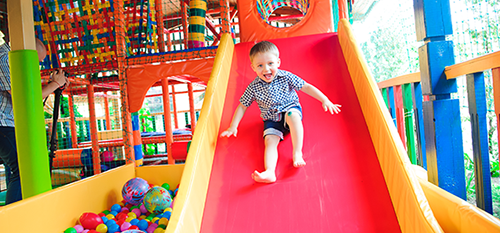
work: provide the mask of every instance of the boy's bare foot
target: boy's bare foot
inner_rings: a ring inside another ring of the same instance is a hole
[[[303,158],[302,153],[296,153],[295,155],[294,153],[293,160],[293,166],[297,168],[302,167],[306,165],[306,163]]]
[[[272,183],[276,181],[276,176],[274,172],[265,170],[267,171],[260,173],[256,171],[255,170],[252,174],[252,178],[253,178],[255,182],[264,183]]]

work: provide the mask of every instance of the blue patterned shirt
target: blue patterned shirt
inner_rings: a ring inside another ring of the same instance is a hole
[[[11,90],[10,74],[9,61],[8,55],[9,57],[10,47],[7,43],[3,43],[5,44],[0,45],[0,126],[14,127],[14,120],[12,102],[11,93],[7,92]]]
[[[270,84],[257,77],[249,84],[240,99],[240,101],[244,106],[248,107],[255,101],[256,101],[261,112],[261,118],[264,120],[271,120],[277,122],[281,120],[281,114],[279,113],[285,112],[295,106],[300,106],[299,99],[296,90],[300,90],[304,86],[305,82],[303,79],[290,72],[282,70],[278,70],[276,76]]]

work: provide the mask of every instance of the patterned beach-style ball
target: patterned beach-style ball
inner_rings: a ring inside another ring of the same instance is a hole
[[[141,178],[133,178],[126,182],[122,189],[122,195],[124,200],[128,203],[134,205],[141,203],[144,196],[149,189],[149,185],[147,181]]]
[[[151,213],[155,214],[159,214],[163,213],[165,209],[169,207],[172,201],[172,199],[170,193],[166,189],[162,187],[157,186],[152,188],[145,194],[143,201],[145,208]]]

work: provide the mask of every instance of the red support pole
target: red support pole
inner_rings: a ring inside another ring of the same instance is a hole
[[[399,86],[394,86],[394,95],[396,114],[397,125],[398,131],[402,141],[405,148],[406,150],[406,139],[404,115],[404,107],[403,102],[402,89],[401,85],[397,85]]]
[[[104,104],[105,112],[106,128],[107,130],[111,130],[110,115],[108,99],[107,95],[105,93],[104,98]]]
[[[175,160],[173,158],[172,153],[173,134],[172,130],[171,117],[170,102],[168,86],[169,86],[167,77],[162,80],[163,106],[164,108],[164,124],[166,136],[165,138],[165,142],[167,146],[168,162],[168,164],[175,164]]]
[[[175,85],[171,85],[172,89],[172,96],[174,116],[174,122],[175,128],[179,129],[178,118],[177,113],[178,115],[176,104],[176,98]]]
[[[194,132],[196,124],[196,119],[194,103],[193,88],[192,83],[188,83],[188,88],[189,102],[190,108],[191,124],[191,128],[193,132]]]
[[[498,139],[500,142],[500,130],[498,130],[498,128],[500,125],[500,68],[498,67],[492,69],[492,80],[493,84],[494,100],[495,114],[497,118],[497,134]],[[498,144],[499,148],[499,152],[500,150],[500,143]],[[499,159],[500,161],[500,156]]]
[[[97,130],[97,122],[95,108],[94,87],[93,85],[89,84],[87,87],[88,102],[89,110],[89,116],[90,128],[92,147],[92,152],[93,164],[94,174],[100,174],[101,172],[100,161],[99,150]]]
[[[74,107],[73,95],[70,93],[68,96],[68,100],[70,119],[70,127],[72,144],[72,148],[77,148],[78,146],[77,134],[76,125],[76,120],[75,116]]]

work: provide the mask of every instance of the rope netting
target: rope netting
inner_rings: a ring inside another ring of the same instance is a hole
[[[33,0],[35,35],[46,47],[48,56],[41,63],[42,85],[48,84],[51,72],[60,67],[69,75],[72,84],[65,88],[60,99],[59,118],[54,123],[54,95],[49,96],[44,105],[48,148],[54,131],[56,135],[56,148],[52,171],[53,186],[59,186],[129,163],[131,157],[145,165],[183,162],[187,153],[187,149],[203,100],[206,83],[191,73],[189,69],[173,68],[168,71],[185,70],[186,74],[177,72],[173,74],[158,72],[132,76],[127,72],[133,68],[172,66],[194,62],[210,70],[222,32],[230,32],[237,43],[239,34],[236,1],[231,1],[222,8],[220,1],[178,0],[125,0],[121,7],[111,0]],[[123,95],[126,88],[130,92],[137,92],[135,82],[153,82],[146,90],[142,108],[134,113],[125,112]],[[123,131],[124,114],[131,114],[134,145],[126,144]],[[0,26],[8,42],[7,15],[2,14]],[[170,117],[166,118],[164,106],[170,105]],[[173,141],[169,142],[165,139],[168,132],[172,133]],[[0,191],[7,189],[5,183],[0,181]],[[127,156],[127,151],[132,151],[135,155]],[[164,84],[161,79],[169,79]],[[4,172],[0,172],[5,181]]]

